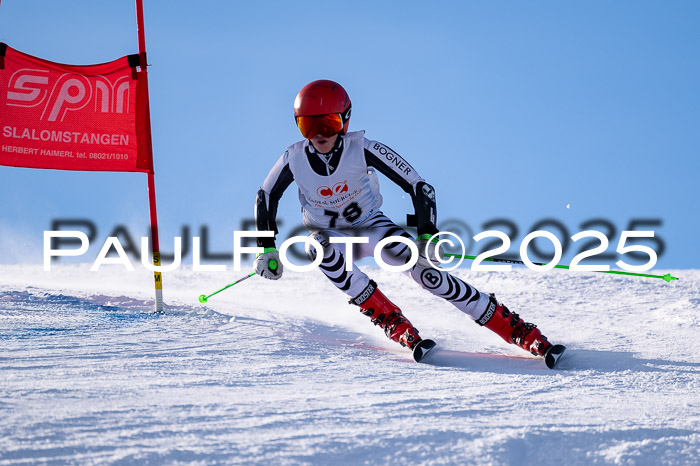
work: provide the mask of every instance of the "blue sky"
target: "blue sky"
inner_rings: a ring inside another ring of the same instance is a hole
[[[616,230],[610,236],[611,263],[620,233],[636,218],[662,221],[653,228],[665,246],[656,268],[695,268],[700,267],[698,177],[700,146],[700,28],[700,4],[690,1],[490,2],[486,1],[390,2],[189,2],[146,0],[145,13],[157,190],[162,249],[167,251],[184,224],[196,235],[202,225],[208,225],[214,251],[231,253],[233,230],[241,229],[241,220],[252,216],[253,198],[267,172],[288,145],[300,139],[292,117],[294,96],[303,85],[315,79],[334,79],[345,86],[354,104],[350,130],[365,129],[367,137],[385,142],[403,156],[436,188],[440,221],[460,220],[476,235],[493,219],[507,219],[517,227],[512,252],[536,223],[551,218],[565,226],[569,236],[582,230],[584,223],[603,219],[591,228]],[[148,211],[145,175],[129,173],[85,173],[0,167],[0,263],[40,263],[43,232],[55,218],[88,218],[98,226],[98,240],[85,259],[93,260],[106,236],[121,223],[138,237],[147,233]],[[0,5],[0,39],[18,50],[54,61],[76,64],[105,62],[138,51],[134,2],[4,0]],[[411,208],[410,198],[384,178],[385,212],[401,223]],[[282,235],[300,222],[296,189],[292,186],[281,203]],[[569,244],[563,263],[568,263],[581,246]]]

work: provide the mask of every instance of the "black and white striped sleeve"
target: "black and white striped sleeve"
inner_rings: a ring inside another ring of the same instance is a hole
[[[416,226],[418,230],[418,235],[427,234],[434,234],[438,232],[435,192],[434,188],[430,185],[416,172],[414,168],[397,153],[387,146],[379,142],[369,140],[365,138],[364,147],[365,158],[368,166],[376,169],[399,186],[412,197],[415,213],[412,223],[409,215],[409,226]]]
[[[284,192],[294,180],[292,172],[289,166],[288,157],[288,152],[285,152],[279,159],[268,174],[262,186],[257,194],[255,204],[255,215],[256,227],[258,231],[274,231],[276,236],[278,232],[276,220],[278,203]],[[271,248],[275,247],[275,238],[257,238],[257,243],[258,247]]]

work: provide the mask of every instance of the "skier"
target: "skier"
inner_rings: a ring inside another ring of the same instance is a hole
[[[306,253],[311,260],[322,254],[320,269],[376,325],[380,326],[390,339],[412,350],[417,362],[436,345],[432,340],[422,339],[416,329],[397,306],[385,296],[374,281],[356,267],[346,272],[345,244],[329,242],[332,237],[369,237],[369,243],[352,245],[353,261],[372,255],[376,244],[382,239],[392,236],[412,237],[379,210],[382,203],[376,171],[382,173],[411,196],[416,214],[411,218],[418,233],[416,244],[420,253],[416,263],[409,271],[412,278],[425,289],[451,303],[481,325],[493,331],[509,343],[515,344],[535,355],[546,356],[548,366],[554,364],[563,350],[560,345],[552,345],[534,324],[525,322],[490,295],[484,294],[458,278],[433,266],[428,257],[435,263],[437,239],[428,240],[439,231],[437,227],[435,191],[406,160],[386,145],[364,137],[364,131],[348,132],[351,104],[348,94],[340,84],[325,79],[308,83],[297,95],[294,105],[296,123],[304,139],[288,147],[269,173],[257,195],[255,205],[257,231],[273,231],[277,235],[276,217],[279,199],[293,180],[297,183],[303,215],[303,223],[310,231],[310,235],[324,247],[320,252],[307,244]],[[265,251],[256,258],[255,271],[266,279],[277,280],[282,276],[283,268],[273,237],[258,237],[257,242]],[[383,249],[382,257],[389,265],[403,265],[409,261],[411,253],[408,245],[395,241]]]

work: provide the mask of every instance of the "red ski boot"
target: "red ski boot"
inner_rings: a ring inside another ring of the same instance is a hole
[[[351,303],[358,305],[361,309],[363,314],[371,318],[373,323],[383,329],[388,338],[412,350],[421,340],[418,331],[402,313],[402,311],[381,292],[374,281],[370,280],[368,287],[358,297],[351,299]]]
[[[479,325],[484,326],[497,334],[507,342],[514,344],[537,356],[544,356],[552,345],[534,324],[525,322],[515,313],[510,312],[507,307],[497,302],[493,293],[490,297],[490,301],[484,314],[476,321]]]

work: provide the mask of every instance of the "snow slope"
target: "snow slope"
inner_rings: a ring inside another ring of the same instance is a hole
[[[215,291],[241,273],[196,273],[186,269],[164,275],[164,293],[170,308],[165,316],[151,315],[150,273],[105,267],[98,273],[90,273],[87,266],[63,266],[46,273],[36,266],[1,266],[0,279],[0,464],[46,463],[355,464],[700,464],[700,270],[673,271],[681,279],[668,284],[661,280],[556,271],[542,273],[520,270],[507,273],[457,273],[482,291],[496,292],[500,300],[540,327],[549,338],[570,348],[557,371],[547,370],[543,362],[500,340],[446,303],[421,290],[408,277],[375,269],[366,269],[420,330],[441,345],[426,364],[414,364],[408,351],[391,342],[318,273],[288,273],[277,283],[255,277],[214,297],[206,306],[197,303],[198,294]]]

